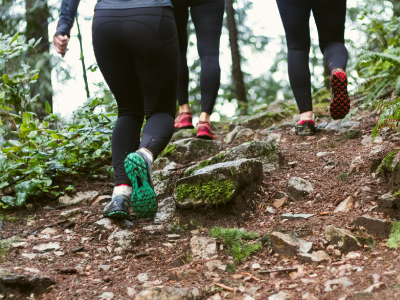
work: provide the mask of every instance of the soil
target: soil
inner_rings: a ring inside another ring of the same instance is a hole
[[[92,227],[93,223],[102,218],[100,205],[85,205],[57,208],[56,199],[36,199],[29,208],[7,210],[1,233],[3,239],[15,236],[23,237],[30,245],[24,249],[13,249],[4,257],[0,267],[22,275],[25,267],[38,269],[41,274],[48,275],[56,280],[56,284],[48,289],[48,293],[36,295],[34,299],[96,299],[105,292],[114,292],[114,299],[131,299],[127,293],[127,287],[135,288],[138,293],[147,288],[135,278],[141,273],[148,273],[151,282],[158,280],[159,284],[177,287],[197,287],[205,299],[220,291],[221,299],[227,299],[223,291],[215,286],[214,281],[233,288],[244,287],[247,294],[251,287],[260,288],[251,296],[255,299],[265,299],[281,290],[289,294],[291,299],[308,299],[301,296],[308,293],[318,299],[385,299],[400,299],[400,254],[398,250],[387,248],[385,240],[372,236],[375,243],[363,246],[360,259],[352,260],[345,257],[346,253],[328,263],[301,264],[294,258],[288,258],[272,253],[267,244],[255,255],[238,265],[236,274],[249,273],[255,277],[249,280],[248,275],[235,276],[219,269],[212,271],[219,276],[208,280],[203,274],[205,270],[204,262],[191,262],[190,240],[193,235],[208,236],[207,230],[213,226],[238,227],[257,232],[261,236],[274,231],[280,231],[313,242],[313,251],[326,249],[324,230],[327,225],[349,229],[355,234],[361,236],[362,232],[350,224],[358,217],[375,205],[379,196],[389,192],[386,178],[372,176],[377,161],[382,160],[396,145],[393,132],[386,133],[383,138],[385,150],[373,156],[368,155],[373,147],[364,147],[361,143],[362,137],[347,139],[342,135],[326,135],[319,133],[312,137],[300,137],[292,133],[290,127],[274,130],[281,134],[280,149],[284,155],[284,161],[278,169],[270,173],[265,173],[263,183],[246,191],[231,203],[216,208],[197,210],[182,209],[175,212],[175,222],[184,229],[176,246],[166,248],[167,239],[165,230],[150,233],[142,228],[153,223],[149,220],[140,220],[132,216],[133,226],[129,229],[137,236],[138,246],[115,261],[115,254],[98,252],[98,248],[107,248],[110,230],[95,232]],[[287,192],[287,183],[291,177],[300,177],[312,182],[314,192],[302,198],[288,199],[285,206],[276,209],[274,214],[269,213],[266,207],[273,207],[277,192]],[[325,293],[325,281],[337,278],[329,271],[346,264],[363,269],[359,272],[348,271],[345,276],[354,284],[346,289],[338,288]],[[96,181],[86,178],[69,178],[64,184],[73,184],[76,190],[88,191],[95,190],[102,194],[111,194],[112,183],[106,180]],[[59,243],[64,256],[38,256],[31,260],[20,255],[25,252],[32,253],[32,246],[51,242]],[[304,266],[303,277],[295,279],[287,272],[277,272],[270,274],[261,274],[251,267],[257,261],[263,269],[276,270],[300,265]],[[187,265],[196,271],[195,276],[178,282],[168,280],[168,269]],[[359,120],[361,124],[359,129],[363,135],[370,135],[375,123],[375,116],[367,111],[361,112],[353,118]],[[13,289],[6,289],[0,292],[4,299],[33,299],[29,291],[18,292]],[[79,207],[83,210],[80,218],[60,223],[59,212]],[[355,197],[354,208],[348,213],[333,213],[334,209],[349,196]],[[374,283],[373,274],[378,274],[385,287],[373,293],[362,292]],[[343,173],[348,173],[351,163],[356,156],[363,156],[364,164],[354,173],[337,177]],[[316,214],[308,219],[283,220],[282,213]],[[57,230],[56,238],[46,238],[39,233],[48,226]],[[224,263],[233,260],[218,245],[219,259]],[[65,268],[78,269],[76,274],[60,274]],[[99,269],[99,265],[111,265],[107,272]],[[317,157],[317,152],[334,152],[325,156]],[[34,225],[27,226],[28,217],[36,221]],[[222,142],[227,134],[221,134],[216,137]],[[189,225],[190,220],[196,220],[200,225]],[[18,221],[10,222],[8,217],[17,217]],[[296,162],[295,167],[289,166],[288,162]],[[81,251],[72,251],[83,246]],[[56,209],[45,209],[46,205]],[[229,146],[223,143],[224,148]]]

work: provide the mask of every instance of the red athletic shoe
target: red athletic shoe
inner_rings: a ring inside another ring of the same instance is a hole
[[[194,127],[192,123],[193,113],[191,112],[182,112],[184,113],[179,113],[178,117],[175,120],[175,125],[174,123],[175,130],[184,129],[193,129]]]
[[[350,100],[348,94],[347,87],[348,83],[347,76],[343,69],[337,68],[332,71],[331,79],[332,91],[330,110],[331,117],[334,119],[342,119],[349,113],[350,109]]]
[[[207,122],[198,122],[197,125],[197,133],[196,138],[199,138],[209,140],[213,140],[217,137],[213,134],[213,132],[211,128],[211,123]]]

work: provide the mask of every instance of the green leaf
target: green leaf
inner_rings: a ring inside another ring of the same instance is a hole
[[[20,147],[22,144],[17,140],[11,140],[7,141],[13,146],[16,147]]]
[[[25,112],[23,114],[22,120],[23,124],[29,124],[29,123],[32,119],[33,117],[31,113]]]
[[[3,80],[6,85],[8,82],[9,77],[8,76],[7,74],[3,74],[2,77]]]
[[[2,196],[1,199],[2,202],[8,205],[13,206],[14,206],[14,197],[8,196]]]
[[[10,184],[6,181],[5,182],[1,182],[0,185],[0,189],[2,189]]]
[[[12,43],[16,41],[19,35],[19,32],[17,32],[12,39],[9,44],[11,45]]]
[[[35,43],[33,46],[35,48],[40,42],[42,38],[39,38]]]
[[[31,131],[28,135],[27,137],[31,139],[37,138],[35,137],[38,135],[38,131]]]
[[[4,156],[0,156],[0,173],[6,172],[8,169],[8,162],[6,157]]]
[[[45,105],[45,110],[47,114],[50,114],[51,112],[51,106],[50,105],[46,100]]]

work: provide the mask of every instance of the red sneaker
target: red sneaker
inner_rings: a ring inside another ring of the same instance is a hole
[[[213,134],[213,132],[211,128],[211,123],[209,122],[200,122],[200,120],[197,124],[197,133],[196,138],[199,138],[209,140],[213,140],[217,137]]]
[[[350,109],[350,100],[348,94],[347,87],[348,83],[347,76],[343,69],[337,68],[332,71],[331,79],[332,91],[330,110],[331,117],[336,120],[337,119],[342,119],[349,113]]]
[[[184,113],[179,113],[178,117],[175,120],[175,125],[174,123],[175,130],[184,129],[193,129],[194,127],[192,123],[193,113],[191,112],[182,112]]]

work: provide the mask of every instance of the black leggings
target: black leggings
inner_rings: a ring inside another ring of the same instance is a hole
[[[220,40],[225,4],[225,0],[171,0],[175,10],[175,16],[178,32],[180,55],[178,98],[179,105],[188,104],[189,70],[187,63],[187,56],[188,41],[187,26],[189,15],[189,6],[191,15],[195,28],[197,39],[197,45],[201,63],[200,85],[201,91],[201,111],[211,114],[213,110],[220,85],[220,77],[221,71],[219,63],[219,52]]]
[[[131,184],[127,176],[124,166],[124,160],[128,154],[135,151],[140,147],[145,147],[151,151],[155,157],[166,147],[174,131],[174,120],[176,109],[177,86],[179,55],[179,50],[176,27],[172,7],[152,7],[121,10],[96,10],[93,25],[93,47],[99,67],[118,104],[118,118],[112,136],[112,158],[116,180],[116,184]],[[140,134],[145,115],[146,121],[140,143]]]
[[[331,71],[336,68],[346,69],[348,57],[348,52],[344,45],[344,37],[346,10],[346,0],[277,0],[278,6],[283,23],[286,35],[288,50],[288,69],[291,86],[301,114],[312,110],[311,79],[309,67],[310,37],[309,21],[312,10],[318,30],[320,48]]]

